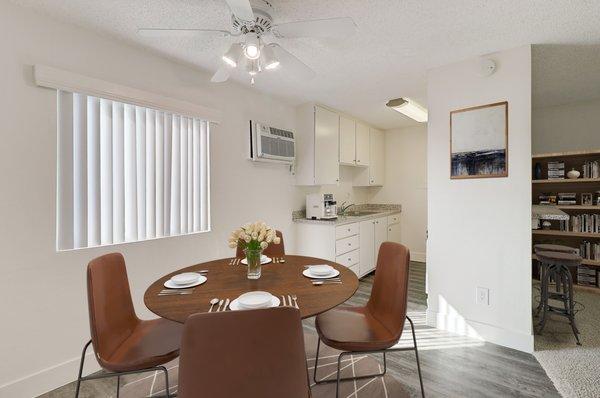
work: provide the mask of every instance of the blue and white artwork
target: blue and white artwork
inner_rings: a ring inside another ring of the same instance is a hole
[[[450,113],[451,121],[451,179],[470,178],[503,177],[508,176],[508,132],[507,128],[508,102],[502,102],[454,111]]]

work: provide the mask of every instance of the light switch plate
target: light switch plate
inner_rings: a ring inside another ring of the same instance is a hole
[[[477,287],[476,290],[476,303],[480,305],[484,305],[489,306],[489,289],[487,288],[481,287]]]

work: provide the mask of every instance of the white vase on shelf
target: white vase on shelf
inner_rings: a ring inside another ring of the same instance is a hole
[[[573,168],[572,170],[567,173],[567,177],[570,179],[576,179],[580,177],[581,173]]]

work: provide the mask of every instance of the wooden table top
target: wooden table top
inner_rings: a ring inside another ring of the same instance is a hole
[[[351,270],[339,264],[318,258],[288,255],[283,263],[272,263],[263,265],[261,278],[257,280],[249,280],[246,275],[247,271],[245,265],[229,266],[231,258],[216,260],[191,266],[166,275],[153,283],[145,292],[144,301],[149,310],[161,317],[182,323],[193,313],[208,312],[210,306],[209,301],[214,298],[232,300],[247,292],[260,290],[269,292],[281,299],[280,295],[296,295],[302,319],[308,318],[328,310],[344,302],[354,294],[358,287],[358,278]],[[180,272],[190,272],[208,269],[207,280],[204,284],[195,287],[192,294],[182,295],[158,296],[159,292],[164,289],[163,283]],[[326,284],[319,286],[313,286],[310,280],[302,275],[305,265],[315,265],[318,264],[328,264],[340,271],[341,284]]]

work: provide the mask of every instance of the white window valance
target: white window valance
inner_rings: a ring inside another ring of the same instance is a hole
[[[38,86],[76,93],[85,94],[91,96],[164,111],[192,118],[196,118],[215,123],[219,123],[221,114],[218,110],[189,102],[164,96],[143,90],[107,81],[44,65],[34,65],[34,79]]]

